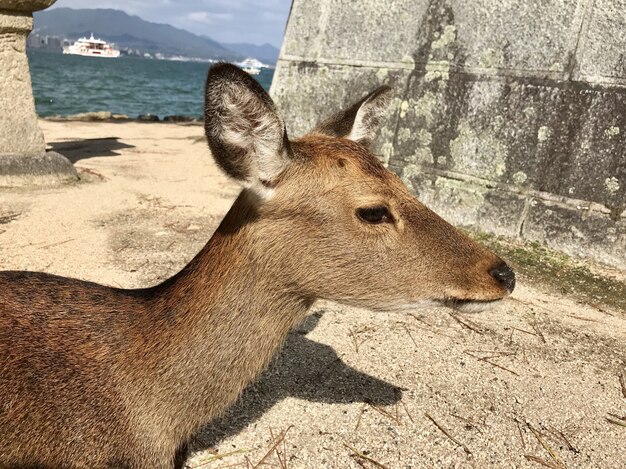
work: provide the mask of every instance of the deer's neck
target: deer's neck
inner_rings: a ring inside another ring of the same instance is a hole
[[[311,302],[290,288],[280,264],[271,262],[273,256],[265,244],[272,244],[254,233],[254,214],[245,199],[245,195],[241,195],[208,244],[184,270],[155,289],[154,310],[158,340],[149,343],[148,350],[138,354],[150,366],[143,366],[144,385],[153,389],[148,393],[154,399],[153,407],[166,410],[161,416],[174,432],[186,437],[200,425],[215,417],[232,403],[246,386],[255,379],[267,365],[293,326],[303,319]]]

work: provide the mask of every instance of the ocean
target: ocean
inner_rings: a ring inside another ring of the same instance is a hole
[[[203,114],[204,84],[210,63],[181,62],[122,57],[115,59],[107,59],[48,53],[29,50],[28,55],[36,108],[39,116],[66,115],[96,111],[106,111],[136,117],[141,114],[154,114],[162,118],[169,115],[181,115],[199,117]],[[274,69],[262,69],[261,73],[255,77],[265,89],[269,91]]]

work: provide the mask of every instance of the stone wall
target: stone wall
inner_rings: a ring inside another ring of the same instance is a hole
[[[456,225],[536,241],[577,256],[587,256],[618,267],[626,267],[626,0],[388,0],[349,2],[334,0],[294,0],[271,92],[284,113],[292,136],[309,130],[320,117],[343,106],[383,83],[394,87],[395,97],[376,149],[390,169],[398,173],[421,200]]]

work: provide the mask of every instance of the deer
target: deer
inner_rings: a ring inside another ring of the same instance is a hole
[[[75,468],[182,469],[190,440],[197,430],[223,413],[269,364],[292,328],[304,320],[314,301],[321,299],[377,311],[408,311],[424,305],[446,305],[472,311],[485,309],[509,296],[515,285],[515,274],[501,258],[448,223],[417,200],[397,175],[388,170],[370,150],[391,99],[392,90],[384,85],[338,113],[329,116],[303,137],[290,139],[276,104],[255,80],[234,65],[219,62],[208,71],[205,93],[205,132],[211,154],[219,167],[243,188],[208,243],[179,273],[155,286],[138,289],[122,289],[44,273],[21,271],[0,271],[0,468]]]

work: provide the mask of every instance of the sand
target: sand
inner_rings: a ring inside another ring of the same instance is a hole
[[[203,430],[196,439],[189,467],[256,467],[260,463],[289,468],[484,468],[521,467],[626,468],[626,422],[618,419],[626,414],[626,390],[619,384],[626,367],[626,312],[586,305],[545,288],[531,278],[522,278],[512,298],[493,311],[461,316],[445,308],[417,311],[411,314],[380,314],[329,303],[317,304],[306,322],[290,335],[287,344],[261,380],[251,386],[227,416]],[[40,122],[50,146],[73,160],[83,179],[74,185],[33,189],[0,189],[0,268],[44,271],[120,287],[150,286],[177,272],[204,245],[238,193],[238,187],[221,174],[209,156],[200,125],[124,122]]]

